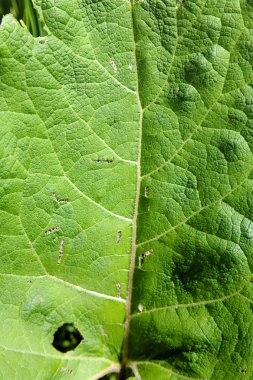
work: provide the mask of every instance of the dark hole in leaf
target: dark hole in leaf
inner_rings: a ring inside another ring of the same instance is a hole
[[[120,374],[119,372],[118,377],[117,379],[120,380],[126,380],[130,378],[135,377],[131,368],[127,367],[123,367],[125,368],[122,368]]]
[[[100,378],[99,380],[119,380],[119,374],[117,373],[110,373],[112,374],[108,374]]]
[[[54,335],[54,339],[52,344],[54,348],[61,352],[66,352],[75,349],[83,339],[83,337],[73,323],[66,323],[59,327],[58,329],[55,333]]]

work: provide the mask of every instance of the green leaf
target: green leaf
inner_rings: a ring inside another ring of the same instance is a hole
[[[0,371],[3,379],[64,379],[89,380],[120,372],[122,380],[131,377],[149,380],[211,379],[215,380],[252,379],[253,373],[253,286],[252,282],[253,258],[253,112],[253,4],[251,0],[142,0],[35,0],[35,6],[49,35],[35,38],[11,16],[4,16],[0,31],[1,151],[0,170],[1,174],[0,225],[1,242]]]

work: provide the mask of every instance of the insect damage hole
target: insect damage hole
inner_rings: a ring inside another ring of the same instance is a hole
[[[53,347],[57,349],[59,351],[64,353],[75,349],[80,343],[83,339],[83,337],[79,331],[74,325],[73,323],[65,323],[57,329],[57,330],[54,334],[54,338],[52,343]]]
[[[154,251],[155,250],[151,249],[143,253],[139,256],[139,269],[141,269],[144,262],[145,258],[151,255]]]
[[[120,230],[118,232],[117,230],[116,244],[119,244],[121,239],[122,234]]]
[[[57,261],[57,265],[60,265],[62,259],[64,248],[64,239],[61,239],[60,243],[59,252],[59,253]]]
[[[150,190],[149,186],[146,186],[144,191],[144,195],[147,199],[148,198]]]

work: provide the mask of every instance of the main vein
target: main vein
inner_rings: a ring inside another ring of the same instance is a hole
[[[135,263],[137,244],[137,226],[138,210],[140,193],[141,179],[141,160],[142,138],[143,111],[139,91],[138,65],[137,61],[136,46],[136,41],[134,23],[133,6],[134,8],[134,0],[130,0],[131,14],[132,27],[133,33],[133,49],[135,58],[136,72],[137,81],[136,92],[137,99],[139,111],[139,129],[138,150],[137,171],[136,186],[135,203],[132,226],[132,247],[130,264],[129,279],[128,292],[126,306],[126,311],[125,332],[123,349],[122,358],[122,370],[124,371],[127,362],[128,356],[128,348],[130,327],[131,307],[132,298],[133,282],[134,275]]]

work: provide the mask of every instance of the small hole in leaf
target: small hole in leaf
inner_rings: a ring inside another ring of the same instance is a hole
[[[119,375],[119,379],[131,379],[136,378],[134,374],[132,369],[130,368],[123,367],[121,370],[120,374]],[[105,379],[104,377],[103,379]]]
[[[54,335],[54,339],[52,344],[54,348],[55,348],[59,351],[64,353],[68,351],[73,350],[78,346],[83,339],[83,337],[73,323],[66,323],[59,327],[58,329],[55,333]]]

